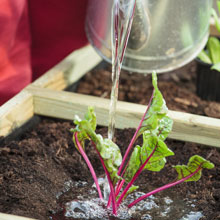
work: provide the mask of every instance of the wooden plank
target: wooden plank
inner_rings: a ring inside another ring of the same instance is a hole
[[[77,81],[85,74],[90,70],[96,66],[102,60],[100,56],[95,52],[91,45],[89,45],[75,51],[68,56],[58,64],[33,83],[33,85],[44,88],[48,88],[56,90],[62,90]]]
[[[33,220],[35,219],[25,217],[17,216],[8,214],[0,213],[0,220]]]
[[[215,36],[220,36],[220,34],[217,30],[215,24],[214,18],[213,18],[211,19],[210,20],[210,35]]]
[[[215,36],[220,36],[220,34],[216,28],[214,18],[211,18],[210,21],[210,35]]]
[[[5,136],[12,132],[14,129],[19,127],[29,120],[33,115],[34,113],[33,98],[32,94],[27,91],[24,90],[3,105],[0,108],[0,136]]]
[[[36,114],[53,117],[73,120],[75,113],[81,117],[85,114],[88,106],[94,106],[97,117],[97,123],[104,126],[108,125],[108,119],[109,99],[107,99],[91,96],[67,92],[61,91],[59,92],[48,89],[39,89],[31,85],[28,89],[34,96],[34,110]],[[220,147],[220,119],[218,119],[186,113],[173,111],[169,111],[169,115],[174,121],[173,131],[170,135],[170,138],[213,146]],[[117,106],[116,125],[117,128],[136,128],[147,106],[119,101]]]

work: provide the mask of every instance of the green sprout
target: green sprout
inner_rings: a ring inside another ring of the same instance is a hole
[[[216,70],[220,72],[220,42],[218,38],[213,36],[210,36],[209,38],[205,49],[201,51],[198,57],[200,60],[208,64],[212,64],[211,69]],[[212,7],[212,16],[214,17],[216,29],[220,34],[220,19],[216,11]],[[217,7],[220,14],[220,0],[217,0]]]
[[[89,159],[86,154],[86,149],[85,141],[90,140],[92,144],[90,147],[93,147],[98,155],[108,180],[110,191],[108,202],[106,208],[112,207],[112,214],[117,216],[117,211],[120,207],[121,203],[125,200],[127,196],[137,190],[138,186],[134,185],[135,180],[139,177],[143,170],[158,172],[163,169],[166,163],[166,158],[174,155],[174,152],[169,149],[165,142],[165,141],[172,129],[173,121],[167,114],[168,110],[166,103],[157,85],[157,77],[156,73],[152,73],[152,83],[154,88],[149,102],[145,112],[135,133],[128,146],[124,156],[122,157],[119,147],[111,140],[107,138],[103,138],[101,135],[96,133],[96,116],[92,107],[88,107],[88,112],[82,120],[77,116],[74,121],[76,127],[72,129],[73,135],[73,139],[76,148],[80,153],[86,162],[94,180],[100,199],[103,200],[102,194],[95,171]],[[197,155],[190,157],[188,165],[179,165],[173,166],[177,173],[177,178],[173,181],[152,191],[145,194],[132,202],[127,206],[130,208],[142,200],[156,193],[181,183],[191,181],[197,181],[201,178],[202,169],[212,169],[214,164],[203,158]],[[143,139],[142,146],[136,145],[135,147],[135,140],[142,135]]]

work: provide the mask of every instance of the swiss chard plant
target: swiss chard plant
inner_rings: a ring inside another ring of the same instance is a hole
[[[167,147],[165,141],[172,129],[173,122],[171,118],[167,115],[168,111],[165,101],[157,85],[157,78],[156,73],[152,73],[152,81],[154,89],[145,113],[144,114],[136,131],[129,145],[123,158],[122,157],[119,147],[111,140],[103,137],[95,132],[96,128],[96,118],[93,107],[89,107],[88,111],[83,120],[76,116],[74,122],[76,126],[72,131],[73,133],[73,140],[77,149],[81,154],[85,160],[91,173],[97,188],[100,199],[103,199],[102,193],[93,167],[89,159],[86,154],[85,146],[85,140],[90,140],[101,162],[108,180],[110,191],[107,207],[106,208],[112,207],[112,211],[114,215],[117,215],[117,211],[124,199],[130,194],[137,190],[138,186],[134,185],[135,180],[139,177],[142,171],[146,169],[146,170],[158,172],[163,169],[166,163],[166,157],[174,155],[174,152]],[[189,160],[188,165],[177,165],[172,167],[177,171],[177,176],[176,180],[145,194],[128,205],[128,208],[130,208],[142,200],[156,193],[183,182],[194,181],[199,181],[203,168],[211,169],[215,166],[211,162],[197,155],[193,155]],[[135,142],[139,136],[143,136],[143,141],[142,146],[136,145],[135,147]]]
[[[212,64],[211,69],[214,69],[220,72],[220,42],[219,38],[212,36],[210,36],[206,45],[206,48],[200,52],[200,53],[198,56],[199,59],[204,62],[208,64]],[[216,29],[220,34],[220,19],[218,16],[217,12],[212,7],[212,16],[214,17]],[[216,1],[219,14],[220,12],[220,0],[218,0]]]

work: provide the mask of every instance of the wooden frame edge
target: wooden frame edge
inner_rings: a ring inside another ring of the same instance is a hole
[[[34,220],[36,219],[20,216],[8,214],[0,213],[0,220]]]
[[[0,136],[6,136],[12,132],[15,128],[19,127],[29,120],[34,114],[33,95],[29,92],[26,90],[22,91],[0,107]]]
[[[34,95],[34,110],[35,114],[71,120],[73,120],[76,114],[82,118],[90,105],[95,107],[97,118],[97,124],[107,126],[108,124],[109,98],[107,99],[81,94],[62,91],[55,91],[48,89],[39,89],[38,87],[30,86],[27,90]],[[202,116],[181,112],[169,111],[169,115],[174,121],[173,130],[169,137],[175,139],[186,141],[193,142],[210,146],[220,147],[220,119],[218,119]],[[126,102],[118,101],[116,116],[116,128],[136,128],[147,106]]]
[[[69,86],[75,82],[77,82],[80,78],[102,61],[102,59],[93,48],[91,45],[87,45],[87,46],[75,51],[69,55],[59,63],[43,75],[38,79],[31,84],[42,88],[48,88],[56,90],[62,90]]]

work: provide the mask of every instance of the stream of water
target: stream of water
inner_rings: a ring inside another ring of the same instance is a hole
[[[111,29],[112,37],[112,83],[111,98],[109,111],[109,115],[108,138],[112,140],[114,136],[115,124],[115,117],[116,107],[118,96],[119,80],[121,69],[122,64],[127,44],[131,29],[136,4],[136,0],[114,0],[114,3],[112,11],[112,31]]]

